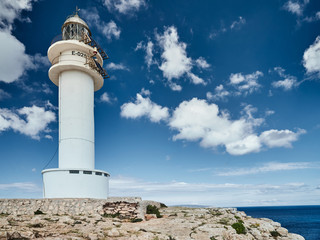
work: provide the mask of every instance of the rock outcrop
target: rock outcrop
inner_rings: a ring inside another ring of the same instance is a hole
[[[148,214],[146,220],[139,218],[124,218],[119,216],[119,214],[101,214],[98,212],[94,212],[86,214],[70,214],[44,213],[40,211],[29,214],[10,214],[0,213],[0,239],[106,239],[129,240],[205,240],[266,240],[270,239],[287,240],[304,240],[302,236],[288,232],[281,224],[265,218],[259,219],[248,216],[244,213],[231,208],[195,208],[169,207],[160,209],[161,218],[157,218],[156,215]],[[125,205],[131,211],[136,207],[135,203],[131,203],[132,205]],[[114,206],[107,205],[106,209],[113,210]]]

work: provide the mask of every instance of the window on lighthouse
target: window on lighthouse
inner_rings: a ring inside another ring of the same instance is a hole
[[[74,23],[70,23],[65,26],[62,31],[62,36],[63,40],[81,40],[83,37],[83,33],[84,33],[88,34],[89,32],[88,31],[83,25]]]

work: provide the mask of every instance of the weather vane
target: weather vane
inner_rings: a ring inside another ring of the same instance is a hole
[[[77,5],[76,8],[75,15],[78,15],[78,13],[80,10]]]

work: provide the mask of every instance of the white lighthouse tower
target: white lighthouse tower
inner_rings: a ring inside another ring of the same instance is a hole
[[[94,92],[98,90],[103,86],[104,80],[108,76],[103,67],[103,60],[109,57],[92,38],[90,30],[87,24],[78,16],[77,10],[75,14],[67,18],[62,27],[62,39],[53,43],[48,50],[48,57],[52,65],[49,71],[49,78],[59,89],[59,168],[43,170],[43,185],[45,198],[95,198],[102,199],[108,197],[108,185],[110,175],[106,172],[99,170],[95,170],[95,148],[94,125]]]

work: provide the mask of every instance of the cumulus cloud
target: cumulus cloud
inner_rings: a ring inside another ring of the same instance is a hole
[[[286,10],[289,12],[298,16],[301,16],[303,12],[303,4],[302,4],[297,1],[293,1],[289,0],[289,1],[285,3],[284,8]]]
[[[182,42],[179,42],[179,38],[178,35],[177,30],[173,25],[164,31],[163,35],[157,35],[157,40],[162,48],[163,48],[163,52],[161,56],[163,61],[159,68],[163,71],[163,74],[169,81],[174,78],[180,78],[184,74],[190,72],[192,65],[192,58],[187,57],[186,48],[186,44]]]
[[[84,14],[83,14],[88,23],[88,24],[93,26],[102,34],[109,40],[113,39],[111,38],[118,39],[120,38],[121,31],[120,29],[113,20],[110,20],[108,23],[102,20],[101,19],[99,15],[98,11],[96,8],[92,8],[88,10],[82,10]]]
[[[207,84],[203,79],[197,76],[191,72],[187,73],[187,75],[190,79],[192,83],[196,85],[200,84],[205,85]]]
[[[310,22],[312,22],[320,20],[320,11],[316,12],[313,16],[308,16],[303,19],[303,21]]]
[[[24,75],[27,70],[37,70],[44,67],[48,67],[50,63],[46,57],[39,54],[33,56],[25,53],[25,48],[24,44],[19,41],[16,37],[12,35],[11,31],[13,27],[14,20],[18,19],[22,21],[25,20],[21,18],[21,12],[24,10],[28,11],[32,10],[32,0],[4,0],[0,2],[0,43],[1,41],[0,49],[1,53],[0,62],[0,81],[8,83],[14,82]]]
[[[0,132],[11,130],[15,131],[30,137],[33,139],[40,140],[40,134],[43,132],[50,132],[48,126],[50,123],[55,121],[56,117],[54,112],[45,109],[45,107],[39,107],[34,105],[31,107],[24,107],[17,110],[11,110],[4,108],[0,108]]]
[[[115,102],[116,100],[117,102],[117,98],[116,97],[112,97],[106,92],[105,92],[100,96],[99,101],[101,102],[110,104]]]
[[[244,75],[241,73],[239,73],[231,74],[229,80],[230,80],[229,84],[233,86],[236,90],[236,94],[238,95],[243,94],[245,95],[253,93],[253,92],[258,90],[261,86],[258,82],[258,78],[264,75],[263,74],[263,73],[259,71],[257,71],[250,74]]]
[[[205,85],[206,83],[203,79],[197,76],[191,72],[193,65],[193,60],[187,56],[186,48],[187,46],[184,42],[180,42],[177,30],[174,26],[166,28],[163,34],[164,35],[156,34],[156,39],[163,52],[162,51],[161,58],[162,62],[159,68],[163,73],[163,76],[168,79],[171,89],[177,91],[181,90],[182,87],[173,82],[173,79],[178,79],[186,74],[188,76],[192,83]],[[199,58],[196,64],[203,64],[200,66],[207,66],[207,64],[203,58]]]
[[[195,61],[197,66],[200,68],[205,69],[209,68],[210,67],[210,63],[209,65],[206,60],[202,57],[199,58]]]
[[[121,63],[117,64],[112,62],[106,65],[107,70],[108,69],[113,70],[122,70],[129,71],[129,68],[123,64]]]
[[[137,93],[135,102],[130,102],[126,103],[121,106],[121,116],[127,118],[132,118],[134,119],[139,118],[144,116],[148,118],[152,122],[159,122],[162,120],[166,120],[169,116],[169,111],[167,107],[163,107],[151,101],[149,97],[144,98],[141,94]]]
[[[283,78],[284,79],[272,82],[272,86],[276,88],[282,88],[286,91],[290,90],[294,87],[298,86],[298,83],[296,77],[292,76],[288,74],[285,74],[285,70],[283,68],[279,67],[275,67],[274,70],[274,71],[278,73],[279,76]]]
[[[24,74],[26,69],[30,66],[30,56],[25,53],[25,46],[13,36],[10,32],[6,31],[0,31],[0,42],[2,43],[0,46],[0,50],[2,53],[0,59],[0,81],[8,83],[14,82],[18,79]]]
[[[314,168],[315,167],[313,163],[307,162],[289,162],[285,163],[275,162],[269,162],[260,167],[244,168],[236,169],[232,169],[227,171],[219,172],[216,174],[219,176],[240,176],[247,175],[264,173],[268,172],[281,171],[295,170],[302,169]]]
[[[146,96],[150,96],[151,94],[150,90],[143,88],[142,88],[140,92],[141,95]]]
[[[299,136],[300,135],[306,133],[306,131],[300,128],[297,132],[293,132],[289,130],[280,130],[270,129],[272,130],[265,131],[261,133],[260,138],[261,142],[271,148],[272,147],[292,147],[292,142],[297,141]]]
[[[200,141],[200,146],[208,148],[215,148],[219,146],[225,146],[227,151],[231,154],[239,155],[260,150],[260,145],[258,140],[252,135],[253,133],[254,122],[246,116],[238,120],[230,120],[229,115],[219,111],[217,104],[208,104],[205,100],[201,100],[194,98],[189,101],[183,101],[174,111],[169,123],[169,125],[173,130],[177,130],[178,134],[174,135],[173,140],[177,140]]]
[[[296,84],[296,80],[292,78],[286,78],[286,79],[273,82],[272,85],[273,87],[278,88],[282,88],[287,91],[292,89]]]
[[[303,64],[308,74],[310,74],[315,73],[319,75],[320,73],[320,36],[318,36],[313,44],[309,46],[309,48],[305,50],[303,57]]]
[[[110,12],[115,11],[116,11],[122,14],[131,14],[139,10],[140,8],[145,7],[146,7],[146,3],[145,0],[105,0],[104,3],[104,4],[108,9]]]
[[[100,101],[102,102],[111,103],[111,100],[107,92],[104,92],[100,97]]]
[[[231,119],[230,114],[226,111],[220,111],[218,105],[212,103],[210,104],[205,100],[194,98],[188,101],[184,101],[175,109],[170,117],[168,108],[160,106],[151,101],[149,97],[144,98],[139,92],[135,102],[130,102],[126,103],[121,106],[121,116],[123,117],[136,119],[144,116],[148,118],[153,122],[159,122],[163,119],[171,129],[177,132],[173,137],[174,141],[180,140],[196,142],[199,142],[201,147],[215,149],[222,146],[230,155],[242,155],[255,152],[260,152],[263,148],[286,147],[291,147],[293,142],[298,140],[299,136],[306,131],[301,129],[296,132],[288,130],[277,130],[273,129],[265,131],[259,134],[257,129],[265,120],[262,118],[256,118],[252,115],[258,110],[250,105],[244,105],[240,119]]]
[[[210,92],[207,93],[207,99],[210,100],[223,100],[228,96],[230,95],[230,92],[226,90],[222,84],[221,84],[217,86],[214,91],[214,94],[213,94]]]
[[[260,126],[265,119],[255,118],[251,114],[256,110],[249,105],[244,107],[243,115],[240,119],[232,120],[228,114],[220,110],[216,104],[209,104],[204,100],[194,98],[189,101],[184,101],[174,110],[173,114],[168,123],[171,129],[178,131],[178,134],[174,135],[173,140],[199,141],[201,146],[207,148],[215,148],[223,145],[228,153],[234,155],[241,155],[261,151],[263,146],[270,147],[290,147],[292,142],[297,140],[299,135],[303,133],[304,130],[300,130],[296,133],[288,130],[271,130],[263,132],[260,136],[256,133],[256,127]]]
[[[154,45],[152,41],[148,41],[146,45],[143,42],[139,42],[136,47],[135,50],[136,51],[141,49],[145,50],[146,54],[145,55],[145,63],[147,64],[148,70],[152,64],[156,63],[153,59],[153,51]]]
[[[230,26],[230,29],[238,29],[247,22],[246,21],[242,16],[241,17],[240,15],[238,20],[233,22]]]
[[[5,28],[12,30],[12,26],[14,22],[15,19],[30,21],[30,19],[23,19],[21,16],[21,12],[25,10],[26,11],[31,11],[32,9],[32,0],[4,0],[0,1],[0,10],[1,8],[0,15],[0,28],[4,29]]]

